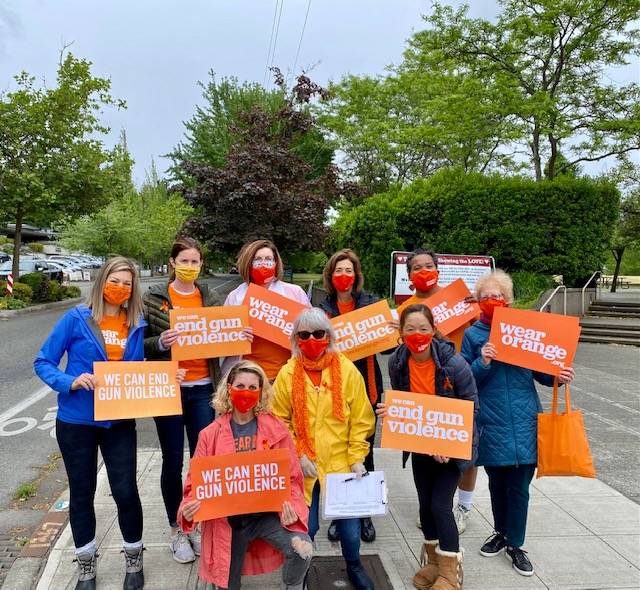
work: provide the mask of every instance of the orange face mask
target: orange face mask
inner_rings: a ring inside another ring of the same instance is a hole
[[[113,283],[105,283],[103,290],[103,298],[109,303],[113,305],[119,306],[126,302],[130,298],[132,290],[130,286],[125,286]]]
[[[438,284],[439,273],[437,269],[421,269],[420,271],[413,273],[409,278],[417,290],[423,292],[429,291]]]

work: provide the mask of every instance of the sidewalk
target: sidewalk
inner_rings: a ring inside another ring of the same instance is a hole
[[[535,574],[530,579],[518,575],[502,555],[488,560],[477,553],[484,539],[492,533],[490,503],[486,477],[482,469],[479,474],[474,510],[467,530],[460,538],[465,551],[465,590],[501,590],[578,588],[610,590],[617,588],[640,589],[640,507],[600,481],[577,478],[544,478],[533,482],[525,548],[534,564]],[[417,499],[410,468],[401,469],[400,452],[377,448],[375,452],[376,467],[386,472],[390,490],[390,512],[386,517],[376,519],[377,539],[372,545],[363,544],[362,553],[379,553],[395,589],[412,589],[411,579],[417,568],[422,539],[421,531],[416,527]],[[145,571],[146,587],[151,590],[203,589],[204,585],[197,582],[198,563],[183,565],[174,562],[168,548],[168,528],[159,486],[161,456],[159,450],[138,452],[139,486],[144,512]],[[123,570],[122,543],[113,501],[110,496],[104,466],[99,473],[96,500],[98,523],[97,539],[99,544],[98,587],[102,590],[122,589]],[[75,587],[76,564],[72,563],[74,545],[67,525],[51,552],[38,585],[37,590],[64,590]],[[280,589],[279,574],[244,579],[243,588]],[[332,544],[326,540],[326,523],[316,537],[316,555],[340,555],[338,544]]]

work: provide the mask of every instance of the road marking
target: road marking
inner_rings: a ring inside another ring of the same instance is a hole
[[[22,401],[0,415],[0,424],[6,421],[42,399],[48,395],[52,391],[50,387],[45,386],[40,389]]]
[[[225,285],[232,282],[236,282],[238,280],[234,278],[226,281],[221,284],[214,287],[212,288],[216,291]]]

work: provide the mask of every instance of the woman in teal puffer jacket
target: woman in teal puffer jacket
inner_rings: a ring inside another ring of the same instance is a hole
[[[470,365],[478,387],[479,409],[477,424],[480,436],[477,465],[483,465],[488,475],[495,532],[483,545],[479,553],[486,557],[492,557],[504,552],[517,572],[525,576],[533,575],[533,567],[522,547],[525,538],[529,496],[529,486],[534,474],[537,462],[537,417],[542,408],[535,386],[535,381],[548,386],[553,386],[555,377],[497,361],[495,347],[488,342],[494,308],[511,304],[513,300],[513,286],[511,278],[500,269],[478,279],[475,290],[481,310],[481,318],[465,331],[461,353]],[[573,368],[564,368],[559,377],[559,383],[569,383],[574,377]]]

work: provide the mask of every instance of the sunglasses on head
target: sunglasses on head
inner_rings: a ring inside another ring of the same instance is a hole
[[[300,340],[308,340],[312,335],[315,340],[323,339],[326,335],[326,330],[315,330],[311,332],[309,331],[300,331],[296,334]]]

